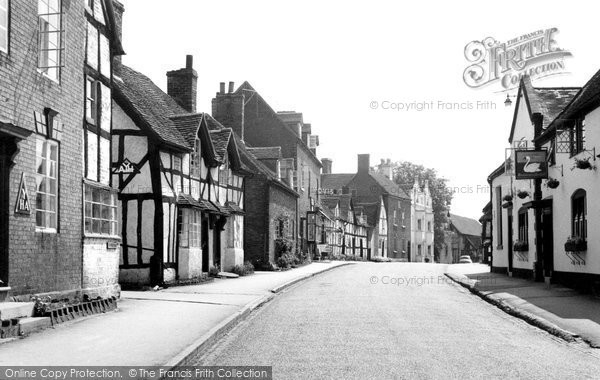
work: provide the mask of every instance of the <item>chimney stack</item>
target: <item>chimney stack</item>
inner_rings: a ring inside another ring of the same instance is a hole
[[[322,161],[322,166],[323,166],[322,170],[322,174],[331,174],[332,172],[332,159],[326,158],[324,158],[320,161]]]
[[[244,125],[245,109],[245,96],[242,90],[238,95],[233,91],[234,87],[234,82],[229,82],[229,90],[227,94],[225,91],[225,82],[220,82],[220,90],[212,100],[212,116],[224,126],[233,130],[240,138],[245,143],[245,129]],[[248,142],[252,145],[252,140]]]
[[[118,0],[113,0],[106,4],[110,7],[107,11],[109,12],[109,16],[111,12],[114,19],[114,29],[115,36],[118,41],[122,41],[122,33],[123,15],[125,10],[124,6]],[[113,65],[113,72],[115,76],[120,76],[122,57],[121,55],[114,55],[112,63]]]
[[[197,84],[198,74],[193,68],[193,55],[186,55],[186,67],[181,69],[167,72],[167,92],[182,108],[191,113],[196,113],[197,89]]]
[[[359,154],[358,157],[358,173],[367,174],[369,173],[370,165],[370,155],[368,154]]]

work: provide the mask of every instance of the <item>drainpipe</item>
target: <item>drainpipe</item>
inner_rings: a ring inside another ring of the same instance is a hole
[[[542,227],[541,222],[543,209],[539,206],[542,199],[541,179],[537,177],[534,181],[534,194],[533,198],[534,202],[535,224],[535,236],[536,258],[534,266],[534,278],[536,282],[544,282],[544,257],[542,254]],[[534,149],[538,149],[542,146],[535,139],[541,134],[543,117],[539,112],[532,115],[534,126]]]

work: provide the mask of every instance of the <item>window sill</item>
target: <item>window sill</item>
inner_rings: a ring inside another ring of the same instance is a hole
[[[93,234],[95,233],[84,233],[84,236],[83,234],[84,239],[95,239],[112,240],[116,240],[121,241],[121,237],[117,235]]]
[[[49,76],[44,72],[38,68],[37,70],[39,74],[43,77],[59,86],[60,86],[60,80],[57,78],[53,78]]]
[[[54,228],[46,228],[36,227],[35,233],[49,234],[57,234],[57,230]]]

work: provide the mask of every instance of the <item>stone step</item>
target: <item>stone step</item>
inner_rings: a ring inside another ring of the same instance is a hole
[[[29,317],[33,316],[35,303],[31,302],[0,302],[0,321],[5,321],[13,319],[25,317]]]
[[[10,287],[4,287],[0,286],[0,302],[4,302],[8,298],[8,294],[11,289]]]
[[[217,275],[218,277],[223,278],[239,278],[239,275],[235,274],[236,273],[224,272],[219,272]]]
[[[26,335],[43,330],[52,326],[51,318],[47,317],[27,317],[19,319],[19,335]]]

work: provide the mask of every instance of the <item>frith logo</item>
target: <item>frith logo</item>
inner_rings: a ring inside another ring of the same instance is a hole
[[[558,47],[554,37],[558,31],[557,27],[544,30],[540,30],[515,38],[504,43],[498,41],[491,37],[486,38],[481,41],[473,41],[466,45],[464,52],[466,58],[470,64],[463,73],[463,79],[468,87],[477,88],[498,82],[502,85],[503,89],[511,89],[517,87],[521,78],[525,75],[538,79],[546,77],[565,73],[565,67],[564,58],[572,56],[570,52]]]

